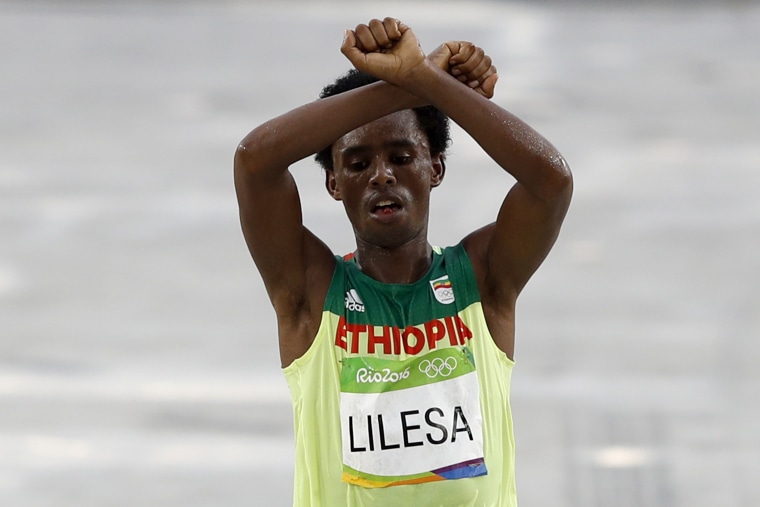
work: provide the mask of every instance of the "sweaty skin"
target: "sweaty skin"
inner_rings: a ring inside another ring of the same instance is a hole
[[[341,50],[354,66],[382,81],[307,104],[258,126],[241,141],[235,155],[235,181],[244,236],[277,315],[282,366],[286,366],[306,352],[315,337],[335,263],[333,252],[303,225],[298,191],[288,166],[332,144],[333,169],[326,174],[326,188],[333,198],[342,202],[352,224],[356,240],[356,258],[363,272],[382,282],[409,283],[419,279],[431,264],[431,247],[427,239],[430,191],[442,182],[446,168],[443,154],[432,154],[410,108],[431,104],[441,110],[476,140],[488,155],[517,180],[505,197],[495,221],[462,239],[475,271],[487,324],[498,346],[511,359],[514,354],[514,313],[517,296],[553,246],[570,202],[573,176],[559,152],[546,140],[518,118],[491,101],[498,75],[489,57],[469,42],[447,42],[425,57],[411,28],[390,17],[347,30]]]

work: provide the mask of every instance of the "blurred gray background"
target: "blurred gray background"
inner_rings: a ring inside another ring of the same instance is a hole
[[[753,2],[263,2],[0,2],[0,506],[112,507],[291,506],[293,451],[291,408],[277,353],[274,316],[239,230],[232,180],[232,156],[237,142],[258,123],[317,97],[319,89],[350,66],[338,50],[344,29],[373,18],[394,15],[412,26],[427,51],[447,39],[471,39],[492,55],[501,75],[495,100],[530,123],[564,152],[575,173],[576,195],[557,247],[521,296],[513,390],[520,504],[535,507],[754,507],[760,504],[760,299],[760,7]],[[430,240],[444,246],[493,219],[510,181],[464,133],[455,129],[446,182],[435,193]],[[295,165],[307,224],[340,254],[353,249],[352,234],[339,205],[326,196],[318,167],[309,160]]]

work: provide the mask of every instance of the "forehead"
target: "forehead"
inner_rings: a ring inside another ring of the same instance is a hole
[[[350,148],[363,147],[369,148],[401,143],[415,145],[428,148],[428,142],[424,131],[420,128],[416,114],[411,109],[396,112],[364,125],[346,134],[335,142],[333,146],[334,154],[338,154]]]

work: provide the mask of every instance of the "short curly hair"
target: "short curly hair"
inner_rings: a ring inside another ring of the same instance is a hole
[[[417,117],[419,126],[426,135],[430,146],[431,155],[445,154],[450,142],[449,118],[442,112],[433,106],[425,106],[413,109]],[[375,77],[355,69],[352,69],[332,83],[324,87],[319,96],[322,99],[379,81]],[[329,145],[318,152],[315,156],[315,160],[326,170],[333,170],[332,145]]]

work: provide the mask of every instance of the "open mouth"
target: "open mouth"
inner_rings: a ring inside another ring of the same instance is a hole
[[[402,207],[398,204],[389,200],[385,200],[377,203],[372,209],[372,213],[377,214],[384,215],[388,215],[393,213]]]

